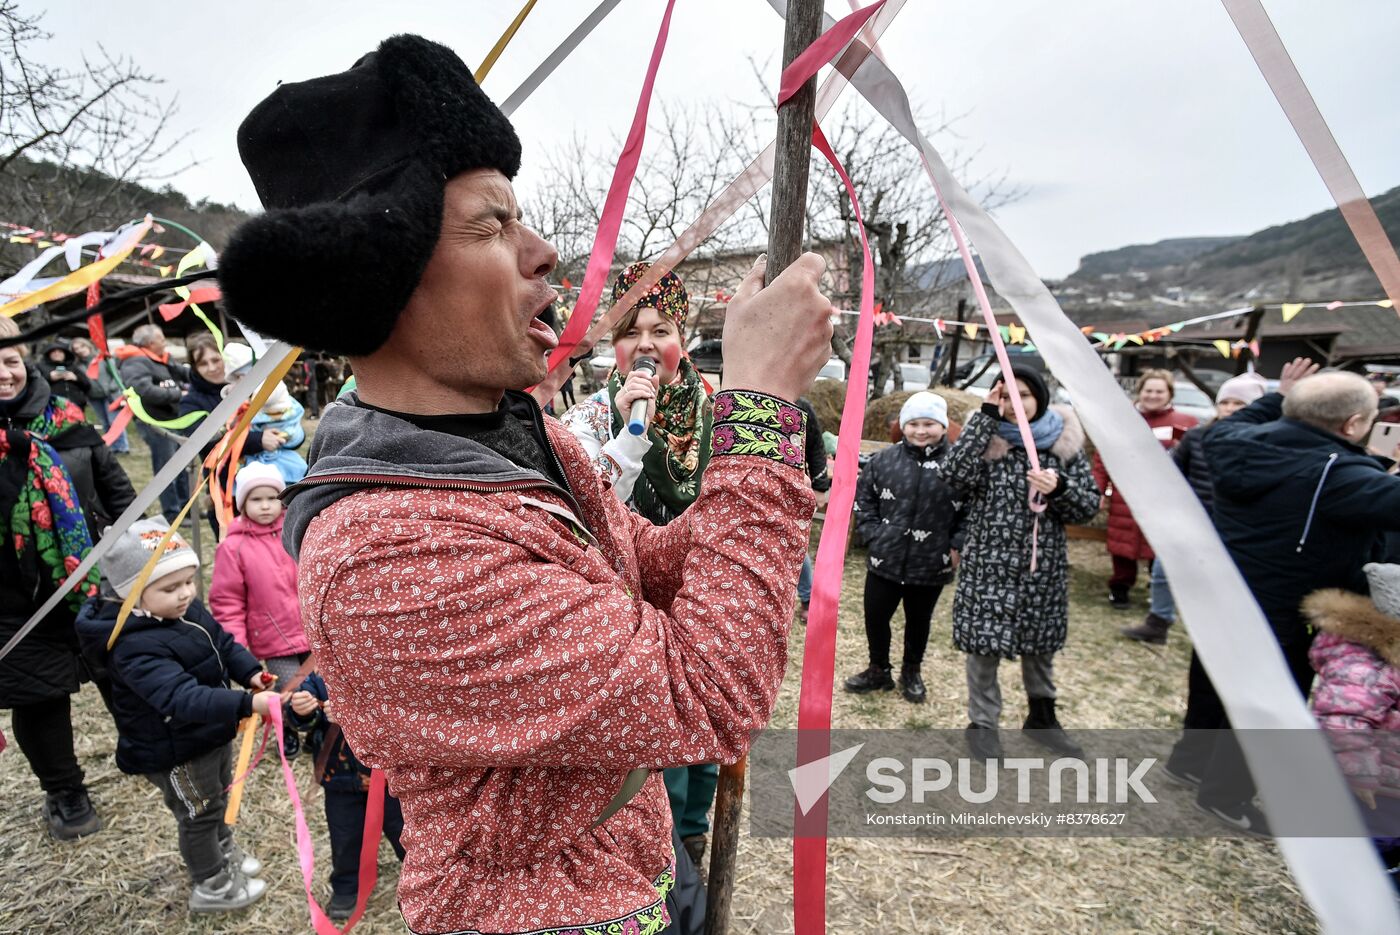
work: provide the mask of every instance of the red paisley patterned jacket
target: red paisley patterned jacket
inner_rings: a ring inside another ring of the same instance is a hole
[[[720,455],[711,461],[699,498],[676,522],[658,528],[626,510],[600,481],[572,433],[547,418],[547,436],[573,491],[567,492],[472,441],[418,429],[390,415],[350,404],[328,408],[315,441],[312,472],[292,492],[287,542],[299,554],[302,613],[338,721],[361,761],[383,770],[404,811],[406,857],[398,890],[403,915],[414,932],[557,932],[614,922],[618,931],[644,930],[661,917],[660,893],[672,861],[669,806],[660,774],[652,772],[639,793],[598,827],[594,823],[632,770],[736,760],[768,720],[785,669],[787,632],[815,500],[801,465],[775,457]]]

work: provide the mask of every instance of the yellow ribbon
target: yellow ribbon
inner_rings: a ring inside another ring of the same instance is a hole
[[[0,307],[0,315],[12,317],[41,304],[81,292],[107,275],[131,253],[149,231],[152,223],[149,217],[141,226],[138,234],[130,245],[108,257],[100,259],[69,274],[44,288],[20,297]]]
[[[230,826],[235,825],[240,811],[246,776],[253,751],[254,741],[261,718],[256,712],[241,723],[242,739],[233,775],[237,778],[231,787],[223,823]]]
[[[1304,307],[1304,303],[1285,303],[1281,305],[1282,322],[1288,323],[1302,311]]]
[[[171,539],[204,489],[209,479],[207,474],[201,480],[171,526],[162,537],[155,550],[142,569],[131,589],[120,607],[116,623],[107,642],[108,652],[112,649],[125,623]],[[273,390],[281,381],[301,352],[301,348],[293,346],[256,393],[235,428],[221,439],[220,445],[225,446],[246,427],[266,403]]]
[[[535,4],[537,0],[527,0],[525,5],[495,44],[476,71],[473,77],[478,84],[483,83],[486,77],[497,60],[512,39]]]

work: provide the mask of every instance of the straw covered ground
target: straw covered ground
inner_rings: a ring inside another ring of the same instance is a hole
[[[1272,843],[1234,840],[1081,839],[1036,838],[833,839],[828,866],[830,930],[857,933],[1231,932],[1260,933],[1312,932],[1317,929]],[[270,893],[242,916],[192,919],[186,911],[187,885],[175,845],[174,825],[155,788],[141,778],[125,776],[114,766],[114,727],[90,685],[74,700],[78,753],[106,829],[82,841],[59,844],[48,839],[41,816],[42,796],[20,752],[12,745],[0,757],[0,932],[139,932],[309,931],[308,917],[295,854],[291,811],[279,770],[268,760],[251,778],[237,832],[241,842],[264,860]],[[1115,633],[1125,618],[1108,609],[1101,596],[1108,563],[1099,544],[1074,543],[1071,639],[1059,662],[1062,720],[1072,727],[1173,727],[1181,716],[1189,648],[1183,633],[1174,632],[1165,651],[1128,644]],[[834,714],[836,727],[960,727],[965,723],[962,657],[950,646],[949,594],[939,604],[925,671],[930,703],[915,708],[893,694],[859,698],[837,692]],[[741,838],[734,932],[792,933],[790,841]],[[853,551],[847,566],[839,628],[837,679],[865,666],[861,608],[862,554]],[[393,899],[397,865],[386,842],[380,852],[381,879],[359,930],[368,934],[406,931]],[[310,760],[304,755],[294,762],[317,852],[317,896],[324,898],[329,852],[319,790],[312,789]],[[804,633],[796,627],[775,726],[794,727]],[[1011,666],[1003,672],[1008,726],[1025,716],[1016,671]],[[143,448],[124,460],[138,486],[150,475]],[[8,712],[0,712],[0,728],[11,736]]]

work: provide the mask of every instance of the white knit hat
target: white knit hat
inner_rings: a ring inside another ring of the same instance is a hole
[[[262,487],[272,487],[279,493],[285,489],[285,481],[280,471],[272,465],[255,461],[246,465],[237,472],[234,483],[235,491],[235,500],[239,513],[243,512],[246,499],[253,490]]]
[[[253,361],[253,351],[249,346],[236,342],[227,342],[223,349],[223,357],[227,373],[230,378],[234,377],[236,372],[250,365]]]
[[[946,401],[938,394],[928,391],[920,391],[911,395],[902,406],[899,417],[899,423],[901,428],[910,421],[917,419],[928,419],[938,422],[946,428],[949,421]]]
[[[1369,563],[1363,566],[1370,588],[1372,601],[1381,612],[1391,617],[1400,618],[1400,564]]]
[[[100,561],[102,571],[120,597],[127,597],[145,565],[170,526],[162,516],[133,522]],[[199,556],[177,531],[171,538],[148,580],[148,585],[168,575],[186,568],[199,568]]]

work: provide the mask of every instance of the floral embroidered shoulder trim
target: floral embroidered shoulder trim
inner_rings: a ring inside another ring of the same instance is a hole
[[[657,935],[668,927],[669,921],[665,908],[665,899],[674,887],[676,882],[674,863],[657,877],[653,884],[657,894],[657,900],[646,907],[613,920],[585,925],[533,930],[515,935]],[[487,935],[475,930],[463,930],[449,935]]]
[[[743,455],[763,457],[800,469],[805,469],[805,443],[806,415],[799,407],[779,398],[750,390],[733,390],[719,392],[714,398],[714,423],[712,433],[712,450],[714,455]]]

